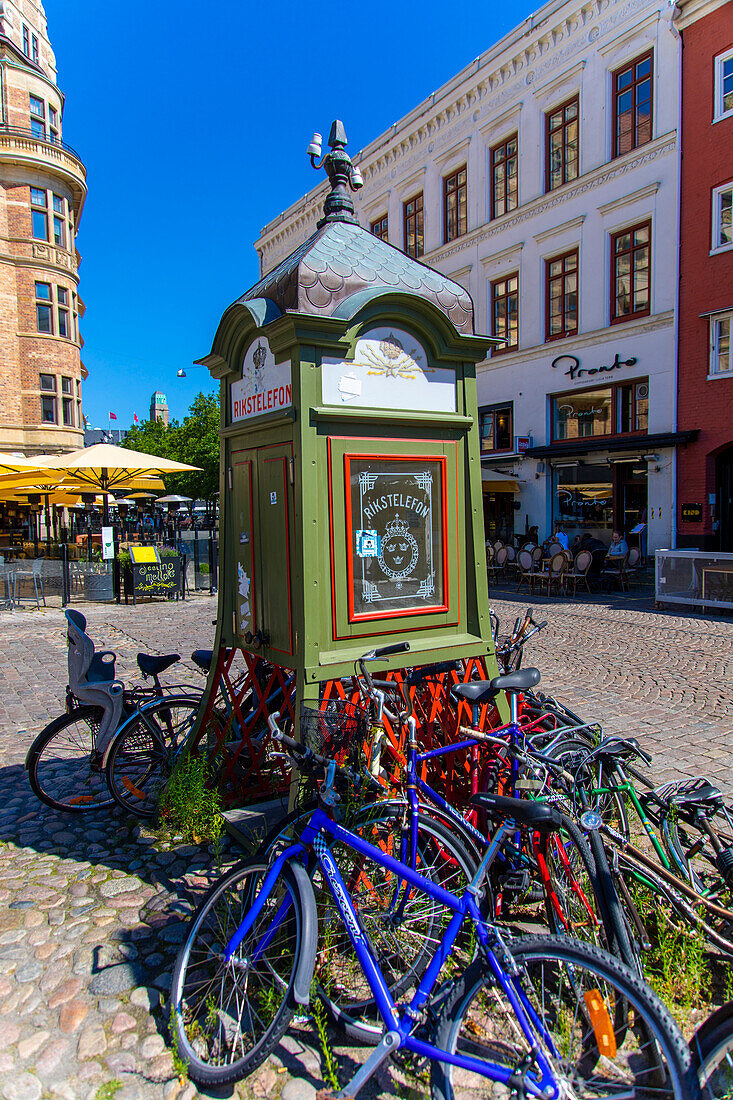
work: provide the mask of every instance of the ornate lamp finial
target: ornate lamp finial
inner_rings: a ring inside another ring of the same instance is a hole
[[[324,166],[332,186],[324,204],[324,216],[318,223],[318,229],[329,222],[342,221],[358,224],[353,205],[347,186],[354,192],[363,186],[363,179],[358,167],[354,166],[345,150],[347,141],[343,123],[336,119],[332,124],[328,142],[331,152],[321,157],[322,139],[319,133],[314,134],[307,151],[313,167],[318,170]]]

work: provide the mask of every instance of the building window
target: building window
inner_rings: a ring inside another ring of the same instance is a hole
[[[652,140],[652,117],[653,99],[652,88],[653,66],[653,53],[649,52],[617,70],[613,74],[614,156],[620,156]]]
[[[714,64],[715,70],[714,111],[713,116],[715,120],[733,113],[733,48],[715,58]]]
[[[578,332],[578,249],[571,251],[546,261],[546,315],[545,338],[551,340],[573,335]]]
[[[74,340],[78,340],[79,333],[78,316],[78,310],[77,297],[76,293],[72,290],[72,315],[71,322],[72,326],[71,331],[71,338]],[[79,381],[77,381],[77,396],[80,396],[81,392],[81,385]]]
[[[60,144],[60,137],[59,116],[57,110],[49,104],[48,110],[49,122],[49,140],[55,144]]]
[[[53,209],[54,212],[53,217],[54,243],[64,249],[68,249],[67,235],[66,200],[61,196],[54,193],[52,197]]]
[[[39,41],[35,33],[31,37],[31,58],[37,65],[39,61]]]
[[[65,287],[56,286],[57,302],[58,335],[67,338],[71,337],[69,318],[69,292]]]
[[[388,241],[388,215],[386,214],[370,223],[370,232],[382,240]]]
[[[733,242],[733,182],[713,190],[712,227],[713,231],[712,240],[712,250],[729,247]]]
[[[490,153],[490,189],[491,219],[497,218],[517,207],[518,203],[518,134],[513,134],[503,142],[491,148]]]
[[[467,233],[467,173],[465,165],[449,176],[444,177],[444,241],[448,242]]]
[[[511,404],[480,410],[481,453],[491,453],[513,451],[513,408]]]
[[[650,256],[651,222],[611,235],[611,324],[650,314]]]
[[[56,409],[56,379],[54,375],[44,374],[40,374],[41,404],[41,415],[43,423],[51,423],[55,424],[57,422]]]
[[[404,234],[404,250],[411,257],[418,258],[424,254],[424,230],[423,193],[421,192],[403,204]]]
[[[46,140],[45,109],[45,104],[43,100],[33,95],[29,95],[31,131],[33,136],[41,140]]]
[[[649,396],[649,384],[647,378],[582,392],[563,393],[552,398],[552,439],[557,442],[614,435],[644,434],[648,432]]]
[[[73,379],[67,376],[62,376],[61,381],[61,388],[62,394],[73,395]]]
[[[63,425],[67,427],[74,427],[73,403],[72,399],[67,397],[62,397],[62,409]]]
[[[505,342],[500,346],[492,349],[492,356],[500,353],[518,348],[518,309],[519,305],[518,284],[518,273],[513,273],[491,283],[491,301],[492,335],[504,338]]]
[[[22,30],[23,40],[23,51],[26,56],[30,58],[30,33],[29,29],[27,25],[23,24]]]
[[[40,189],[31,187],[30,191],[31,197],[32,235],[36,239],[48,241],[48,215],[47,211],[48,203],[47,191]]]
[[[733,311],[710,318],[710,352],[709,377],[726,376],[730,377],[733,372],[733,364],[731,360],[731,350],[730,341],[733,324]]]
[[[546,191],[550,191],[578,177],[579,173],[579,96],[572,99],[546,114]]]
[[[37,321],[37,332],[48,334],[53,334],[52,301],[51,285],[44,282],[35,282],[36,313]]]

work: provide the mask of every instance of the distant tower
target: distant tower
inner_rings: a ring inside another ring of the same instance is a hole
[[[0,13],[0,451],[20,451],[30,455],[45,451],[64,452],[83,446],[82,382],[88,375],[80,359],[79,320],[85,308],[78,294],[78,256],[75,240],[86,193],[86,171],[77,153],[66,143],[62,123],[64,97],[56,82],[56,65],[41,0],[1,0]]]
[[[161,420],[167,427],[169,423],[169,413],[166,395],[159,391],[155,391],[151,397],[150,416],[151,421]]]

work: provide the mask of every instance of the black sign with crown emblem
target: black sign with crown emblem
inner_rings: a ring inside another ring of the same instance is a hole
[[[440,460],[412,459],[375,459],[353,457],[350,465],[352,588],[353,617],[441,608],[444,598],[443,527],[443,464]]]

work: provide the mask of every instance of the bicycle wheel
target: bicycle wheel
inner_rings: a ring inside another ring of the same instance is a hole
[[[443,1005],[437,1027],[436,1045],[452,1054],[462,1054],[516,1071],[524,1059],[528,1081],[537,1082],[532,1046],[540,1048],[550,1063],[562,1096],[586,1100],[617,1098],[693,1100],[697,1093],[689,1049],[667,1009],[645,983],[605,952],[557,936],[518,938],[508,949],[519,970],[512,982],[535,1024],[529,1040],[520,1028],[514,1010],[496,980],[489,961],[480,957],[455,984]],[[510,1089],[479,1075],[435,1060],[431,1067],[432,1100],[510,1097]]]
[[[181,696],[162,699],[142,709],[119,730],[107,751],[105,769],[108,788],[114,798],[125,810],[142,818],[154,817],[160,793],[171,775],[172,763],[193,726],[200,704],[200,696]]]
[[[729,1002],[714,1013],[699,1028],[690,1042],[693,1064],[697,1072],[703,1100],[733,1100],[733,1002]]]
[[[331,850],[393,998],[402,997],[417,984],[434,954],[452,914],[427,895],[409,886],[396,875],[375,861],[338,842],[331,843]],[[320,868],[314,868],[312,878],[320,922],[320,945],[317,970],[319,991],[327,1011],[349,1038],[366,1043],[378,1043],[384,1030],[369,987]],[[459,897],[474,874],[474,863],[452,833],[435,820],[418,815],[415,870]],[[348,827],[385,854],[410,863],[409,827],[403,806],[368,806]],[[456,965],[466,965],[472,956],[472,945],[459,941],[453,956]]]
[[[192,917],[187,936],[179,952],[173,972],[171,986],[171,1033],[179,1056],[187,1063],[190,1077],[198,1084],[224,1085],[242,1078],[258,1067],[272,1051],[290,1023],[297,1001],[307,1002],[316,949],[316,919],[312,891],[303,867],[285,865],[253,926],[227,963],[223,957],[224,948],[241,924],[257,896],[269,866],[261,861],[249,861],[236,865],[208,891]]]
[[[661,829],[667,850],[679,872],[694,888],[697,892],[727,908],[731,908],[733,877],[733,848],[727,846],[724,840],[718,839],[722,851],[718,855],[708,833],[693,823],[688,816],[683,817],[678,807],[672,807],[661,815]],[[714,831],[716,823],[714,817],[708,821]]]
[[[113,805],[113,799],[108,789],[101,758],[96,746],[103,712],[100,707],[80,706],[54,720],[41,731],[32,744],[26,759],[26,765],[31,788],[40,800],[55,809],[71,813],[83,813]]]

